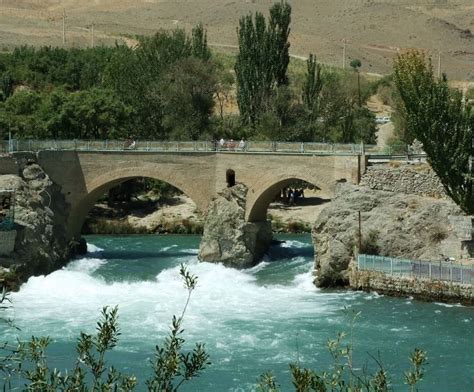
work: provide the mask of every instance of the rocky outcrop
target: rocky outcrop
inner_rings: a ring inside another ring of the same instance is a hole
[[[331,203],[319,216],[312,230],[313,241],[315,245],[316,265],[318,272],[316,284],[323,287],[348,284],[348,266],[358,244],[358,211],[361,211],[362,253],[366,253],[415,259],[439,260],[442,255],[458,259],[467,258],[472,250],[472,243],[461,237],[454,222],[467,220],[459,208],[450,200],[437,199],[371,189],[366,186],[357,186],[341,182],[336,189],[336,194]]]
[[[31,154],[26,154],[18,157],[19,176],[13,174],[0,176],[0,188],[15,190],[15,220],[17,232],[14,251],[11,255],[0,259],[0,264],[15,271],[20,282],[26,280],[29,276],[48,273],[62,267],[70,255],[69,246],[65,234],[66,220],[69,212],[69,208],[58,186],[54,184],[37,163],[35,155]]]
[[[199,255],[200,261],[213,262],[220,262],[226,265],[238,268],[250,267],[260,260],[271,243],[272,235],[271,222],[251,223],[245,221],[245,214],[247,187],[241,183],[220,192],[216,198],[210,203],[204,225],[204,231],[200,246]]]
[[[366,172],[362,177],[360,185],[370,187],[371,189],[410,194],[439,198],[447,198],[444,188],[439,178],[429,165],[425,164],[416,164],[412,165],[402,165],[398,167],[384,166],[374,166],[367,168]]]

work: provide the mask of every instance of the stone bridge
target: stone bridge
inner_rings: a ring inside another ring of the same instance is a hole
[[[246,218],[249,222],[265,221],[268,206],[280,189],[296,180],[302,180],[328,190],[332,191],[338,181],[348,181],[358,183],[362,172],[366,169],[361,155],[325,155],[270,153],[214,152],[196,152],[116,151],[60,151],[50,150],[37,152],[38,162],[55,183],[60,186],[65,197],[71,208],[67,230],[69,238],[78,238],[87,214],[100,196],[121,182],[138,177],[147,177],[167,182],[180,190],[192,199],[199,210],[205,211],[209,203],[218,192],[227,186],[226,174],[229,169],[234,171],[236,181],[245,184],[248,188]]]

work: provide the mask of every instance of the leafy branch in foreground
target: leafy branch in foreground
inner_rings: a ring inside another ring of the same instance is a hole
[[[339,333],[335,339],[328,340],[327,348],[332,357],[332,363],[329,369],[318,372],[314,370],[302,367],[299,362],[290,364],[290,371],[292,378],[292,383],[296,392],[382,392],[393,391],[388,373],[379,360],[371,356],[379,369],[369,376],[365,365],[362,371],[356,371],[353,359],[353,331],[356,320],[360,316],[360,312],[350,312],[346,310],[346,314],[350,316],[350,328],[349,341],[345,343],[346,333]],[[423,367],[426,363],[427,358],[425,352],[416,348],[410,358],[413,367],[405,373],[405,382],[409,387],[410,392],[416,391],[416,384],[422,380],[424,373]],[[279,383],[270,371],[260,376],[257,388],[258,392],[280,392]]]
[[[0,345],[0,353],[5,354],[0,356],[0,370],[3,374],[3,391],[12,390],[12,376],[24,383],[24,390],[46,392],[65,391],[133,391],[137,385],[137,377],[124,375],[112,366],[108,366],[106,356],[109,351],[116,347],[120,333],[118,322],[118,307],[111,308],[103,307],[97,326],[95,335],[81,333],[76,346],[78,357],[75,365],[71,372],[66,371],[62,373],[56,369],[51,369],[47,359],[46,350],[51,342],[51,338],[45,337],[37,338],[33,336],[29,342],[19,342],[17,347],[11,347],[6,344]],[[146,381],[148,391],[171,392],[177,391],[184,382],[200,375],[201,371],[210,364],[209,357],[202,344],[197,344],[192,352],[183,352],[184,342],[182,324],[191,295],[197,284],[197,277],[189,273],[185,266],[181,265],[180,274],[188,291],[187,299],[180,318],[173,317],[170,334],[165,340],[163,347],[157,346],[156,351],[152,378]],[[5,291],[0,299],[0,305],[6,298]]]
[[[206,352],[203,344],[197,343],[191,353],[183,353],[182,350],[185,341],[181,336],[184,331],[182,328],[183,319],[189,303],[191,295],[197,284],[197,277],[189,273],[183,264],[181,265],[180,274],[184,281],[185,286],[188,291],[188,296],[182,313],[180,317],[173,316],[171,331],[162,348],[157,344],[153,366],[154,374],[152,379],[147,381],[148,391],[176,391],[184,382],[200,375],[201,371],[209,364],[209,356]]]

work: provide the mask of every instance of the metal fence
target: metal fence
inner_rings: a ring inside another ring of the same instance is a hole
[[[233,153],[271,153],[308,154],[320,154],[324,155],[331,154],[356,155],[365,153],[384,156],[391,155],[410,155],[410,148],[406,145],[386,147],[379,147],[374,145],[354,144],[320,143],[306,143],[263,141],[246,141],[243,148],[239,147],[239,142],[227,142],[221,147],[218,142],[204,141],[134,141],[132,146],[129,141],[121,140],[29,140],[15,139],[13,140],[0,142],[0,153],[4,153],[24,151],[65,150],[86,151],[154,151],[159,152],[163,151],[174,152],[180,151],[187,152],[210,152],[215,151]]]
[[[467,284],[474,284],[474,266],[470,265],[464,265],[460,263],[454,263],[442,261],[437,262],[429,261],[417,261],[415,260],[360,254],[357,259],[357,266],[360,271],[370,271],[381,272],[389,275],[445,281]]]

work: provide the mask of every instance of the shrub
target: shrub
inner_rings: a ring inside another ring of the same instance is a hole
[[[364,254],[377,255],[380,253],[380,249],[377,243],[379,238],[378,232],[374,230],[370,230],[366,235],[362,235],[361,244],[361,248],[358,253]]]
[[[448,233],[446,229],[443,227],[439,225],[435,225],[430,228],[429,233],[429,238],[431,242],[435,244],[440,242],[444,240],[448,237]]]

